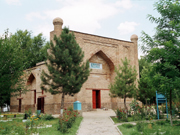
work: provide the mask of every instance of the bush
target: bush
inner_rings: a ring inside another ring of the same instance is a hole
[[[31,109],[29,109],[27,110],[29,111],[25,110],[24,119],[26,119],[31,118],[29,117],[33,114],[32,113]]]
[[[165,121],[157,121],[156,124],[159,125],[164,125],[165,123]]]
[[[120,108],[121,109],[117,109],[116,111],[116,115],[119,121],[126,121],[127,122],[128,121],[126,117],[126,111]]]
[[[131,124],[130,124],[122,124],[122,126],[126,128],[131,128],[135,126]]]
[[[44,115],[39,115],[39,118],[45,120],[51,120],[55,118],[51,115],[53,114],[46,114]]]
[[[138,131],[141,132],[144,130],[144,123],[142,122],[138,122],[136,125]]]
[[[62,132],[63,133],[67,132],[69,128],[71,128],[73,123],[74,123],[78,114],[78,112],[77,111],[73,111],[73,109],[71,108],[66,109],[66,107],[63,112],[63,114],[64,115],[60,116],[58,126],[58,130]]]

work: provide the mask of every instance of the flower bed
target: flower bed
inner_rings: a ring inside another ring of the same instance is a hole
[[[59,125],[58,130],[62,132],[63,133],[67,132],[69,128],[71,128],[73,123],[74,123],[78,115],[78,111],[73,111],[73,109],[71,108],[67,109],[64,109],[63,115],[61,117],[60,115],[59,121]]]

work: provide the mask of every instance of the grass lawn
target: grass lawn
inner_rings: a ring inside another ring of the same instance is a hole
[[[137,121],[139,120],[134,120],[133,117],[128,117],[127,120],[119,120],[117,117],[111,116],[111,118],[114,122],[115,124],[117,123],[126,122],[130,122]],[[148,120],[144,118],[140,120],[144,121],[142,120]],[[154,117],[153,120],[156,120]],[[166,118],[165,116],[164,118]],[[161,118],[160,117],[160,119],[161,119]]]
[[[113,116],[113,117],[110,118],[114,121],[114,123],[127,122],[135,121],[133,119],[133,117],[128,117],[127,121],[119,121],[118,118]]]
[[[170,122],[168,121],[156,121],[158,122],[150,123],[143,123],[135,125],[128,124],[124,124],[120,126],[118,126],[118,127],[123,134],[124,135],[143,135],[141,134],[146,135],[161,135],[159,134],[166,135],[179,135],[180,133],[180,121],[174,121],[173,124],[175,125],[171,126],[170,127]]]
[[[61,132],[57,130],[57,126],[58,120],[54,120],[49,122],[49,123],[46,124],[49,125],[51,124],[52,126],[52,128],[47,128],[39,129],[39,134],[42,135],[76,135],[76,133],[83,118],[84,117],[77,117],[76,121],[75,122],[71,128],[68,132],[69,133],[61,133]]]
[[[13,113],[1,113],[0,115],[9,114],[11,115],[7,115],[7,118],[14,118],[14,117]],[[24,117],[24,114],[20,114],[16,113],[17,114],[16,117]],[[0,120],[5,120],[5,117],[3,117],[1,118],[0,116]]]
[[[69,129],[68,133],[64,134],[66,133],[61,133],[61,132],[57,130],[58,122],[59,119],[57,118],[55,119],[42,121],[40,120],[38,124],[43,125],[52,125],[52,127],[44,128],[40,128],[34,129],[34,128],[32,129],[37,131],[35,132],[39,132],[39,135],[75,135],[83,118],[81,117],[77,117],[75,122],[71,128]],[[8,134],[15,135],[17,132],[18,134],[19,135],[24,135],[26,131],[25,126],[26,124],[22,122],[22,119],[20,119],[16,118],[18,119],[13,119],[13,121],[4,122],[0,122],[0,134],[5,134],[10,135]],[[31,130],[29,129],[28,128],[27,133],[30,134]]]

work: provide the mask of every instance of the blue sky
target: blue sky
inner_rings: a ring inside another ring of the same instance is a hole
[[[141,36],[141,32],[144,31],[152,36],[155,32],[154,28],[156,25],[151,23],[147,18],[147,14],[151,14],[154,16],[158,16],[158,13],[154,9],[153,5],[157,0],[0,0],[0,35],[2,35],[7,28],[8,28],[11,33],[15,33],[19,29],[24,30],[26,29],[33,32],[34,36],[42,32],[47,40],[49,40],[49,32],[53,30],[53,26],[52,22],[55,17],[59,17],[63,19],[64,23],[63,26],[66,26],[73,30],[93,34],[108,37],[130,41],[131,34],[135,34],[139,37]],[[139,56],[142,54],[139,48]]]

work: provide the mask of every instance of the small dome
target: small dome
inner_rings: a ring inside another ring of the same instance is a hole
[[[54,19],[53,22],[54,25],[62,25],[63,24],[63,20],[60,18],[58,17]]]
[[[138,36],[135,34],[133,34],[130,39],[132,40],[135,39],[133,40],[138,40]]]

